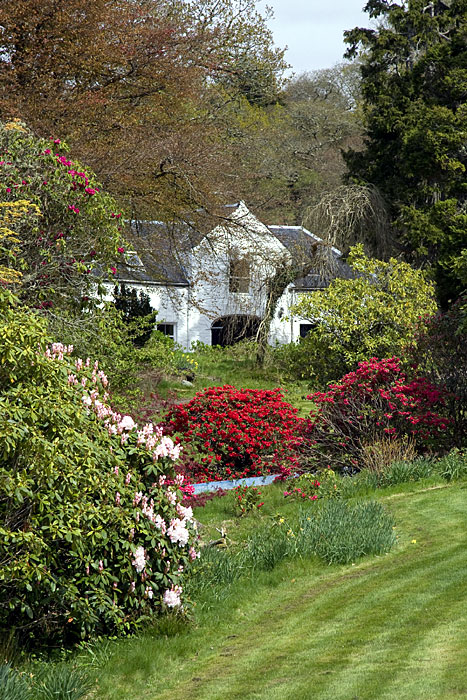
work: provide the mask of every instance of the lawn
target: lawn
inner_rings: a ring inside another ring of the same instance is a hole
[[[284,374],[284,370],[277,366],[272,353],[268,356],[264,367],[257,366],[250,346],[241,344],[230,348],[208,349],[193,352],[190,357],[196,364],[195,376],[190,387],[182,383],[182,379],[175,377],[163,377],[155,386],[150,383],[143,387],[146,392],[156,390],[159,395],[166,397],[169,392],[175,392],[179,400],[190,400],[195,393],[207,387],[227,385],[232,385],[240,388],[261,389],[271,389],[287,386],[284,398],[299,410],[299,415],[304,416],[309,414],[311,406],[305,397],[311,392],[309,380],[293,380]],[[188,372],[192,371],[193,365],[187,366]]]
[[[451,484],[432,482],[383,490],[377,495],[394,517],[399,541],[387,555],[366,558],[348,566],[327,566],[315,558],[286,560],[273,570],[241,579],[231,586],[205,593],[198,601],[192,624],[185,628],[174,619],[163,622],[158,629],[129,640],[100,645],[82,653],[77,662],[90,665],[98,684],[93,695],[100,700],[131,700],[136,697],[149,700],[203,700],[247,698],[276,699],[362,700],[369,699],[432,700],[467,697],[467,553],[466,482]],[[203,536],[209,537],[222,523],[236,544],[269,515],[266,504],[264,513],[237,521],[230,514],[223,498],[196,514],[208,523]],[[271,490],[269,510],[287,514],[295,506],[281,504],[276,485]]]

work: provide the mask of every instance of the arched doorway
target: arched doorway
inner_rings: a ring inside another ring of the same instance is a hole
[[[255,337],[257,333],[260,322],[259,318],[255,316],[241,315],[231,315],[218,318],[211,324],[211,345],[218,345],[224,347],[234,344],[242,340]]]

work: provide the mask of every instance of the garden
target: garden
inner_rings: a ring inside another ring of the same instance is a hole
[[[267,348],[259,363],[253,340],[223,348],[198,345],[187,351],[153,328],[158,318],[143,295],[127,295],[115,284],[115,301],[104,301],[103,283],[117,278],[117,267],[128,249],[123,215],[116,201],[58,138],[40,139],[18,120],[1,124],[0,281],[0,697],[4,700],[75,700],[82,698],[321,698],[447,698],[467,694],[465,639],[465,488],[467,481],[467,300],[464,293],[442,309],[432,274],[396,257],[380,260],[367,254],[360,243],[349,248],[347,261],[357,274],[348,279],[334,279],[319,293],[302,296],[290,312],[301,317],[323,319],[298,343]]]

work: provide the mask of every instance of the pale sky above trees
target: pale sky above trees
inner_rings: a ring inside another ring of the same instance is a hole
[[[292,66],[292,70],[297,74],[308,71],[330,67],[336,63],[342,61],[345,48],[343,40],[343,31],[358,26],[369,26],[369,17],[362,10],[366,0],[261,0],[258,6],[262,12],[267,5],[274,11],[274,18],[269,23],[274,35],[276,45],[282,47],[287,45],[286,59]]]

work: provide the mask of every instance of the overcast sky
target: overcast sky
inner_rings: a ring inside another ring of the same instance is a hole
[[[345,48],[343,41],[343,31],[358,26],[370,26],[369,16],[361,11],[367,0],[261,0],[258,6],[262,11],[266,5],[274,10],[274,18],[269,25],[273,32],[276,46],[283,47],[287,45],[286,59],[292,66],[293,72],[297,74],[306,71],[330,67],[336,63],[342,61]]]

